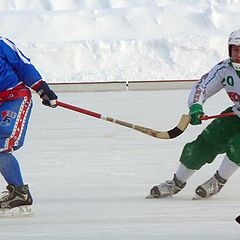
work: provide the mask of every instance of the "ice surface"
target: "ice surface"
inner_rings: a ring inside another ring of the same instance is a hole
[[[209,121],[200,126],[189,126],[184,134],[175,139],[169,140],[156,139],[133,130],[61,108],[50,109],[41,105],[38,97],[34,96],[35,104],[25,146],[16,153],[22,168],[25,180],[30,186],[35,201],[34,208],[36,214],[32,217],[17,219],[0,219],[1,230],[0,238],[5,240],[22,239],[50,240],[54,239],[109,240],[115,239],[124,240],[136,239],[147,240],[153,239],[176,240],[199,240],[204,238],[214,240],[227,240],[239,239],[239,225],[233,221],[240,212],[239,172],[235,173],[218,196],[210,200],[198,201],[191,200],[196,186],[211,177],[220,164],[221,156],[212,164],[204,167],[191,178],[185,189],[173,198],[153,200],[144,199],[152,186],[172,177],[178,163],[178,159],[184,144],[194,139]],[[65,102],[100,113],[104,115],[160,130],[168,130],[177,124],[182,113],[187,113],[186,102],[189,91],[185,90],[172,91],[95,93],[63,93],[59,94],[61,101]],[[226,95],[223,91],[208,101],[205,106],[206,114],[212,115],[217,114],[229,105]],[[1,187],[5,186],[5,182],[0,178]]]
[[[63,109],[51,109],[41,106],[38,97],[34,96],[35,104],[26,142],[25,147],[16,153],[22,168],[25,181],[29,184],[35,201],[34,205],[35,215],[28,218],[0,219],[1,224],[0,239],[8,240],[23,239],[50,240],[54,239],[109,240],[117,239],[122,240],[160,240],[199,240],[204,238],[214,240],[239,239],[239,225],[233,221],[239,213],[240,198],[239,181],[239,171],[232,177],[217,197],[206,201],[191,201],[195,187],[213,175],[220,164],[221,156],[212,164],[204,167],[192,177],[185,189],[171,199],[148,200],[144,199],[152,186],[172,177],[178,163],[178,159],[184,144],[194,139],[207,123],[200,126],[189,126],[184,134],[174,140],[163,140],[152,138],[139,132]],[[1,35],[10,38],[30,57],[47,82],[88,82],[122,80],[183,79],[198,78],[217,62],[227,57],[227,39],[230,32],[239,27],[239,1],[235,0],[207,1],[181,0],[40,0],[0,0]],[[188,95],[188,90],[150,92],[66,93],[59,94],[62,101],[95,111],[118,119],[161,130],[169,130],[177,124],[182,114],[187,112],[186,102]],[[206,102],[206,114],[217,114],[229,105],[223,92]],[[1,177],[0,182],[3,189],[6,184]]]

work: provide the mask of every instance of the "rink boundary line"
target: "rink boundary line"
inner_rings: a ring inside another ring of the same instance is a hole
[[[97,92],[120,91],[143,91],[160,90],[183,89],[190,89],[192,86],[197,80],[153,80],[145,81],[138,80],[134,81],[121,81],[99,82],[95,82],[61,83],[49,83],[50,86],[51,84],[52,89],[58,92]]]

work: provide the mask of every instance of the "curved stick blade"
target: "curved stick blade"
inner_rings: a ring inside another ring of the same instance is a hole
[[[159,131],[152,129],[144,127],[127,122],[123,121],[110,117],[106,117],[99,113],[94,112],[86,109],[81,108],[68,104],[58,101],[57,102],[58,106],[65,108],[93,117],[107,121],[124,126],[130,128],[134,129],[150,136],[162,139],[171,139],[176,137],[182,134],[185,130],[189,124],[190,120],[190,116],[188,115],[182,115],[180,121],[177,126],[172,129],[168,131]]]
[[[171,130],[168,131],[168,133],[170,137],[170,138],[174,138],[182,134],[188,126],[190,122],[191,118],[189,115],[185,115],[185,114],[181,117],[180,121],[176,127]]]
[[[180,121],[177,126],[172,129],[168,131],[159,131],[141,126],[132,124],[127,122],[116,119],[109,117],[108,117],[104,119],[108,121],[117,124],[139,131],[150,136],[155,137],[161,139],[170,139],[175,138],[183,133],[189,124],[190,120],[190,116],[188,115],[182,115]]]
[[[175,138],[182,134],[185,130],[189,124],[190,122],[190,116],[188,115],[182,115],[182,116],[177,126],[172,129],[168,131],[159,131],[151,129],[145,128],[144,130],[139,128],[143,128],[144,127],[137,126],[137,128],[133,128],[139,131],[143,132],[151,136],[162,139],[170,139]]]

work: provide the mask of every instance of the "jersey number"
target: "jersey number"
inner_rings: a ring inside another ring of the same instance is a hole
[[[223,86],[226,86],[227,84],[233,87],[234,84],[234,80],[232,76],[228,76],[228,77],[223,79],[222,82]]]

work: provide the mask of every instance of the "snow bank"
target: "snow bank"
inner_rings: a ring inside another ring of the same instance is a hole
[[[29,56],[48,82],[89,82],[123,80],[185,79],[194,79],[198,78],[217,62],[227,57],[227,40],[229,33],[239,27],[239,16],[240,2],[236,0],[216,0],[212,1],[206,0],[199,1],[191,0],[72,0],[0,0],[1,26],[1,35],[12,39]]]

